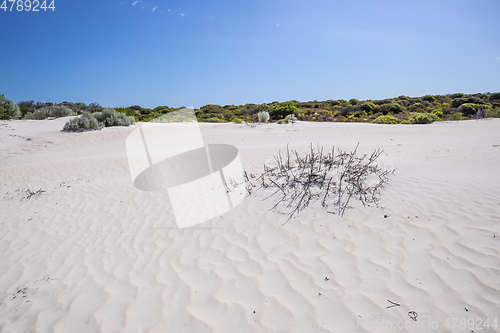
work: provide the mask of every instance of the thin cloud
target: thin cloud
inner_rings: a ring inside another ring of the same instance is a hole
[[[497,57],[496,60],[500,60],[500,57]]]
[[[123,4],[127,4],[136,8],[154,13],[165,13],[174,14],[177,16],[185,17],[186,13],[181,12],[182,8],[176,9],[162,7],[162,5],[157,5],[152,3],[150,3],[154,1],[146,0],[120,0],[122,5]]]

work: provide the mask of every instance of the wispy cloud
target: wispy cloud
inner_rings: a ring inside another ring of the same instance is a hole
[[[500,57],[497,57],[496,60],[500,60]]]
[[[161,3],[158,5],[153,3],[152,4],[153,0],[120,0],[120,4],[124,5],[129,5],[139,9],[149,11],[155,13],[167,13],[171,15],[175,14],[177,16],[185,17],[187,13],[182,13],[182,8],[174,9],[162,7]]]

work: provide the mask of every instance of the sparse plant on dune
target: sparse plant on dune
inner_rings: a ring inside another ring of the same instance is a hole
[[[321,205],[328,209],[330,213],[336,213],[343,215],[352,200],[359,200],[364,206],[372,204],[378,205],[382,189],[389,179],[389,174],[394,172],[394,169],[384,169],[375,162],[382,152],[379,148],[370,155],[357,155],[357,147],[350,153],[339,150],[335,153],[334,147],[330,152],[325,154],[322,148],[314,149],[311,145],[308,153],[302,156],[296,151],[290,151],[287,146],[285,157],[280,153],[274,157],[275,165],[271,166],[264,165],[264,171],[259,177],[253,176],[255,185],[245,172],[248,185],[247,189],[249,194],[255,186],[260,185],[259,189],[269,190],[273,192],[265,199],[278,195],[278,200],[271,209],[275,209],[279,206],[285,210],[289,217],[285,224],[295,215],[304,209],[312,202],[321,201]]]

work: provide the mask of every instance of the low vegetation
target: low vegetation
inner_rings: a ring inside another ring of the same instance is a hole
[[[227,105],[223,106],[214,104],[208,104],[194,111],[199,122],[231,122],[242,123],[267,122],[292,123],[296,121],[341,122],[368,122],[386,124],[424,124],[441,120],[450,121],[481,118],[486,117],[500,117],[500,92],[490,93],[465,94],[459,93],[444,95],[427,95],[419,97],[400,96],[387,99],[361,101],[353,98],[349,100],[340,99],[336,100],[301,102],[295,100],[283,102],[274,102],[261,104]],[[80,115],[86,112],[92,114],[103,111],[103,107],[96,103],[92,104],[64,102],[58,104],[29,101],[22,101],[16,104],[8,100],[0,94],[0,119],[43,119],[73,115]],[[182,108],[175,108],[167,106],[159,106],[153,109],[134,106],[113,108],[115,111],[127,117],[133,117],[135,121],[148,122]],[[89,126],[95,126],[90,124],[89,116],[85,116],[84,121]]]
[[[21,117],[21,113],[18,105],[15,104],[11,101],[6,99],[4,95],[2,93],[0,96],[0,119],[17,119]]]
[[[40,120],[49,118],[53,117],[55,118],[69,116],[73,116],[77,114],[74,111],[65,105],[55,105],[45,106],[41,108],[26,112],[23,119],[33,119]]]
[[[79,117],[71,119],[65,124],[63,130],[66,131],[84,131],[99,130],[105,127],[118,126],[128,126],[134,124],[134,117],[128,116],[113,109],[106,108],[101,112],[92,113],[85,112]]]
[[[265,198],[276,198],[275,205],[270,209],[278,209],[289,217],[285,223],[293,217],[297,215],[312,203],[317,202],[330,213],[343,215],[346,209],[350,208],[353,201],[359,201],[365,206],[378,205],[383,188],[389,180],[389,175],[394,173],[394,169],[381,167],[376,161],[383,151],[377,149],[370,155],[361,155],[357,153],[357,146],[353,151],[349,152],[333,149],[327,153],[322,147],[314,149],[312,145],[307,153],[303,154],[287,149],[284,155],[280,152],[275,156],[273,165],[264,165],[264,171],[260,176],[244,173],[248,194],[254,191],[263,190],[271,194]]]
[[[270,118],[270,114],[266,111],[262,111],[258,113],[258,121],[263,123],[267,123],[268,122]]]

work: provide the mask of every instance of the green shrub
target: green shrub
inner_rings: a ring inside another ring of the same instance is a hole
[[[489,96],[489,100],[492,101],[496,100],[500,100],[500,92],[495,92],[497,93],[493,93]]]
[[[499,118],[500,118],[500,108],[494,108],[486,111],[486,117]]]
[[[365,102],[361,104],[361,110],[367,112],[367,113],[372,112],[375,108],[376,107],[374,103],[370,102]]]
[[[67,122],[64,126],[63,131],[76,131],[78,132],[96,130],[101,130],[104,126],[104,124],[98,121],[90,112],[85,112],[80,116],[72,119]]]
[[[101,112],[97,112],[93,114],[96,120],[103,124],[105,127],[118,126],[129,126],[133,124],[135,120],[133,116],[126,116],[126,114],[122,113],[110,108],[106,108]]]
[[[436,100],[436,98],[434,96],[430,95],[425,95],[427,96],[423,96],[422,99],[423,100],[427,100],[425,101],[432,102]]]
[[[298,113],[298,109],[294,102],[290,101],[286,102],[275,104],[270,113],[270,116],[274,119],[281,119],[283,118],[287,115],[293,113],[293,114]]]
[[[432,111],[432,114],[434,114],[438,117],[441,118],[443,117],[443,113],[441,109],[436,109]]]
[[[232,122],[239,124],[243,122],[244,120],[244,119],[236,117],[234,118],[233,118]]]
[[[462,113],[465,116],[472,116],[476,114],[478,110],[478,106],[477,104],[469,103],[463,103],[465,104],[461,104],[458,108],[457,111]]]
[[[375,119],[377,120],[373,121],[378,124],[398,124],[400,121],[396,118],[390,115],[382,115]]]
[[[201,119],[200,122],[215,123],[222,123],[226,122],[224,120],[217,117],[209,117],[211,118]]]
[[[35,111],[33,112],[29,112],[25,114],[24,119],[28,119],[41,120],[45,119],[49,117],[48,113],[49,112],[45,109],[49,107],[43,107],[45,108],[33,110]]]
[[[134,124],[134,117],[130,116],[127,116],[123,113],[117,112],[116,110],[107,108],[100,112],[96,112],[92,114],[88,112],[84,112],[80,117],[74,118],[67,122],[64,126],[63,131],[82,131],[99,130],[105,127],[116,126],[128,126]]]
[[[439,117],[434,114],[430,113],[417,113],[412,116],[409,120],[411,123],[418,124],[428,124],[437,121],[442,121]]]
[[[413,123],[409,120],[403,120],[399,123],[402,124],[411,124]]]
[[[456,98],[460,98],[464,96],[464,94],[462,93],[453,93],[455,94],[451,94],[450,97],[450,98],[454,99]]]
[[[454,112],[456,113],[452,113],[449,117],[449,120],[458,121],[458,120],[462,120],[463,116],[461,112]]]
[[[19,106],[11,101],[6,99],[2,93],[0,96],[0,119],[19,119],[21,116],[21,112]]]
[[[64,105],[52,105],[50,106],[46,106],[40,109],[36,109],[32,112],[27,112],[24,117],[24,119],[30,119],[41,120],[46,119],[50,117],[54,117],[56,118],[60,117],[73,116],[77,114],[68,107]]]
[[[270,117],[270,116],[269,112],[265,111],[262,111],[258,113],[258,121],[261,122],[267,123],[269,121]]]
[[[395,102],[390,102],[392,103],[388,103],[380,105],[377,109],[378,112],[382,112],[385,115],[391,112],[394,114],[396,114],[405,111],[405,108],[399,104]]]

